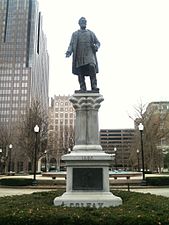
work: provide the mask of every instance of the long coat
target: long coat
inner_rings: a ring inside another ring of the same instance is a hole
[[[78,37],[80,31],[78,30],[79,31],[75,31],[72,35],[70,43],[67,51],[68,51],[72,54],[73,52],[72,68],[72,73],[76,75],[79,75],[80,74],[79,69],[75,66],[76,64],[76,55],[77,51]],[[91,45],[93,45],[97,46],[98,49],[100,47],[100,43],[97,38],[95,34],[92,31],[88,30],[86,30],[90,32],[91,41]],[[96,55],[96,51],[94,49],[93,51],[96,62],[96,73],[100,72],[99,71],[98,68],[98,64]]]

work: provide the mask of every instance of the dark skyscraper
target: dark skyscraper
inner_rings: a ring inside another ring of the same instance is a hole
[[[38,8],[38,4],[37,0],[0,0],[0,125],[10,125],[14,122],[17,122],[21,115],[25,115],[27,106],[29,106],[34,99],[39,100],[44,108],[47,109],[48,105],[48,90],[49,68],[48,56],[46,44],[46,38],[42,29],[42,18]]]

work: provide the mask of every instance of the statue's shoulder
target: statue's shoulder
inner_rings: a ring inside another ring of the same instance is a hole
[[[77,37],[78,36],[78,32],[80,31],[76,30],[78,31],[74,31],[72,35],[73,37]]]
[[[88,29],[86,30],[91,34],[89,35],[95,36],[95,33],[92,31]]]
[[[92,34],[94,34],[94,32],[88,29],[86,30]]]

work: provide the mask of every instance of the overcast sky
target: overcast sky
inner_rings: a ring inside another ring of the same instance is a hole
[[[99,74],[97,74],[98,85],[100,92],[103,96],[104,100],[99,111],[99,126],[101,129],[106,128],[134,128],[133,122],[128,115],[134,115],[134,110],[133,106],[137,106],[140,102],[147,103],[154,101],[169,101],[169,4],[169,0],[87,0],[83,1],[75,0],[39,0],[40,7],[43,17],[43,24],[47,39],[48,50],[50,59],[50,71],[49,96],[59,95],[71,95],[80,88],[77,80],[77,76],[73,75],[71,71],[72,58],[65,58],[65,53],[69,44],[72,32],[79,29],[78,20],[82,15],[87,18],[87,28],[93,31],[101,43],[101,46],[97,54],[99,66]],[[90,87],[88,79],[88,87]]]

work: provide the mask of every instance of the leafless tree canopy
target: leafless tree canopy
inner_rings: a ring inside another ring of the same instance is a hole
[[[168,140],[167,142],[169,135],[169,110],[160,111],[157,107],[147,107],[147,110],[146,108],[146,104],[142,104],[142,102],[136,107],[134,107],[135,111],[135,117],[129,116],[134,120],[136,129],[135,136],[135,141],[132,148],[130,157],[130,161],[138,166],[137,163],[137,154],[136,150],[139,149],[140,151],[140,133],[138,129],[138,126],[140,122],[144,125],[143,136],[144,153],[145,163],[145,168],[148,170],[155,171],[155,170],[160,172],[161,168],[164,166],[163,163],[163,159],[164,157],[162,145],[161,141],[165,139],[165,146],[169,145]],[[141,151],[140,153],[140,159],[141,157]]]
[[[20,147],[21,151],[24,151],[27,156],[32,163],[34,159],[35,138],[35,134],[34,129],[35,125],[39,125],[40,130],[38,134],[38,156],[40,157],[44,152],[46,148],[47,144],[47,115],[45,111],[43,109],[39,101],[35,100],[31,103],[31,107],[27,109],[26,115],[22,118],[19,126],[18,145]]]

